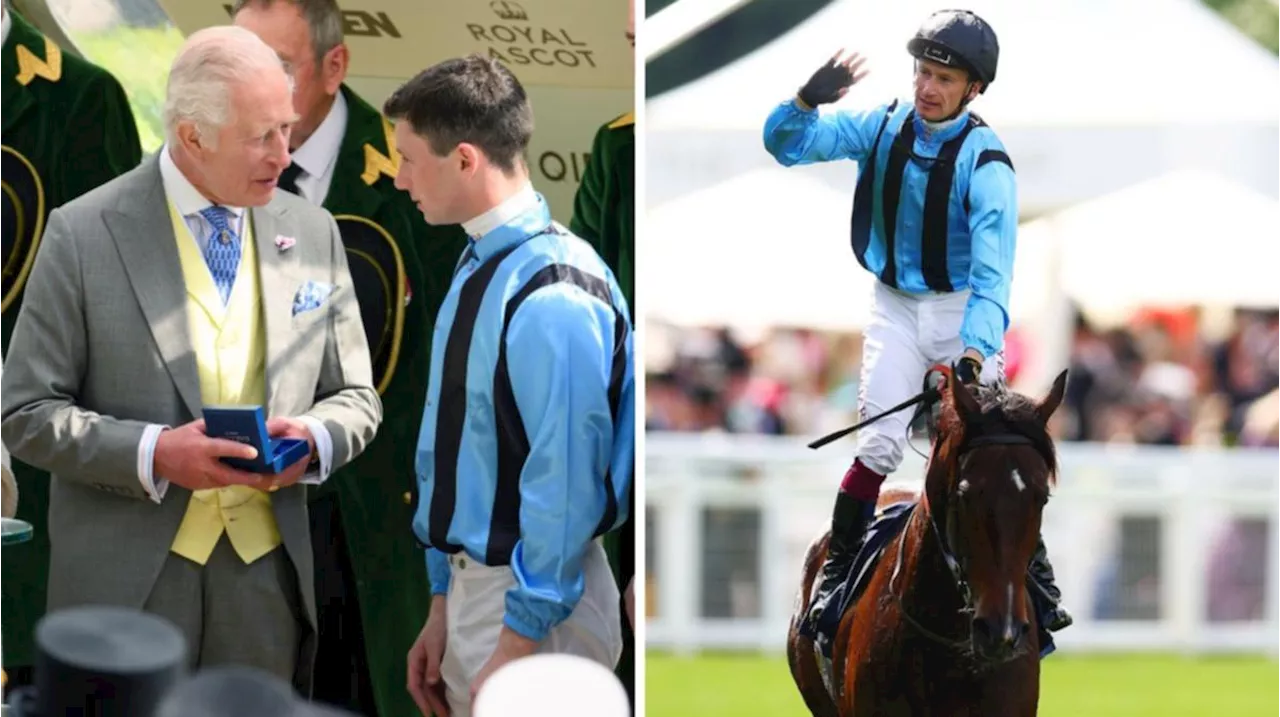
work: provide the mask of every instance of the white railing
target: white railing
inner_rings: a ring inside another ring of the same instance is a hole
[[[1279,452],[1273,449],[1188,449],[1059,443],[1061,480],[1045,513],[1043,533],[1066,603],[1077,623],[1055,637],[1061,650],[1165,650],[1192,652],[1238,651],[1277,655],[1278,495]],[[850,458],[851,440],[813,451],[794,438],[649,432],[645,442],[647,583],[647,646],[679,652],[732,648],[781,650],[807,545],[828,525],[833,495]],[[925,461],[909,449],[903,467],[886,484],[918,485]],[[738,509],[739,536],[725,536],[726,509]],[[1118,588],[1109,589],[1105,576],[1119,572]],[[720,584],[704,586],[704,577],[719,575]],[[704,546],[705,535],[714,535],[717,549]],[[1221,580],[1223,562],[1236,566]]]

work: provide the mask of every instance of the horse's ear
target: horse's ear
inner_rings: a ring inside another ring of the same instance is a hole
[[[957,379],[953,370],[948,381],[948,386],[952,399],[953,406],[962,422],[967,422],[978,417],[981,413],[981,408],[977,399],[969,387]]]
[[[1036,412],[1041,422],[1047,425],[1050,418],[1059,406],[1064,396],[1068,370],[1064,369],[1056,378],[1050,391],[1037,405]]]

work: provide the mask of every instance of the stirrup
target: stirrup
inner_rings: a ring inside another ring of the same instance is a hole
[[[801,623],[801,631],[816,635],[819,631],[819,624],[823,615],[830,606],[832,599],[839,591],[840,585],[848,566],[840,567],[828,554],[828,558],[824,561],[812,586],[809,598],[809,605]]]

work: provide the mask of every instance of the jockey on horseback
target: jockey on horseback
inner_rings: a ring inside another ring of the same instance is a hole
[[[839,53],[815,72],[795,97],[780,104],[765,121],[764,145],[783,166],[851,158],[860,164],[851,225],[853,250],[860,265],[877,276],[872,318],[865,330],[859,394],[859,421],[876,415],[919,392],[921,375],[930,387],[939,379],[929,367],[954,364],[954,377],[967,383],[1003,381],[1003,346],[1018,219],[1015,173],[997,135],[967,106],[995,80],[999,52],[996,35],[986,22],[969,11],[945,10],[932,14],[906,46],[915,59],[914,104],[901,106],[896,102],[865,111],[840,111],[820,117],[818,106],[837,101],[866,74],[857,53],[842,61]],[[882,481],[900,465],[911,414],[898,411],[858,432],[856,459],[844,477],[835,503],[828,554],[802,631],[831,633],[840,616],[825,609],[845,578],[873,514]],[[1042,538],[1030,566],[1031,576],[1052,607],[1044,617],[1044,628],[1055,631],[1069,626],[1073,619],[1061,606]]]

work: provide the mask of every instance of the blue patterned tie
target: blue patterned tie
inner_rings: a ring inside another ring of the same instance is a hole
[[[214,230],[206,246],[205,258],[224,305],[228,302],[229,296],[234,284],[241,253],[240,238],[231,226],[232,214],[230,210],[224,207],[214,205],[200,211],[201,216],[207,220]]]

